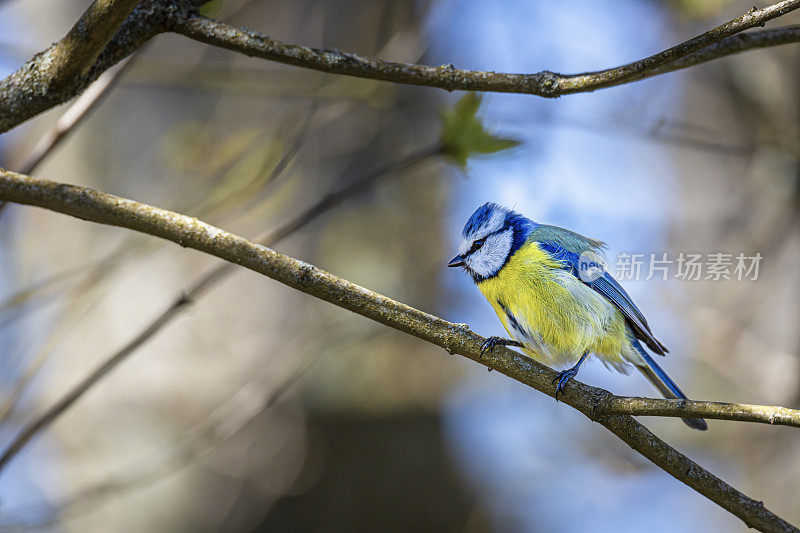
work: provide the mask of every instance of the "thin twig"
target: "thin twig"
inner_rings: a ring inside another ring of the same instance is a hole
[[[320,351],[318,346],[316,350],[302,350],[308,357],[303,365],[297,367],[278,383],[261,392],[266,376],[275,372],[271,368],[261,376],[247,382],[235,393],[211,411],[203,419],[192,425],[171,441],[178,441],[172,445],[158,445],[159,453],[168,453],[173,459],[158,470],[143,471],[138,462],[130,468],[132,475],[124,477],[118,476],[82,490],[64,500],[57,502],[50,501],[43,505],[32,505],[6,510],[0,518],[0,531],[40,529],[54,522],[52,516],[64,517],[69,514],[73,516],[79,512],[93,509],[100,499],[119,495],[148,486],[201,458],[229,439],[255,416],[273,407],[278,400],[282,400],[318,361]],[[255,395],[261,397],[260,407],[246,404],[243,399],[253,400]],[[341,339],[324,339],[325,347],[340,343]],[[19,518],[32,516],[44,517],[41,521],[33,522]],[[358,342],[382,334],[378,331],[361,338]],[[286,346],[281,351],[286,352]]]
[[[550,396],[555,394],[555,371],[507,348],[498,349],[480,359],[483,338],[475,334],[464,324],[454,324],[371,291],[313,266],[190,217],[87,188],[43,180],[0,170],[0,199],[44,208],[90,221],[126,228],[158,237],[207,253],[265,275],[293,288],[444,348],[450,353],[464,355]],[[765,532],[796,532],[800,530],[765,508],[764,504],[741,493],[661,440],[630,416],[599,414],[596,408],[611,396],[607,391],[572,381],[560,395],[561,400],[602,425],[660,468],[741,519],[749,526]],[[5,467],[18,449],[7,451],[0,459],[0,470]]]
[[[596,412],[603,415],[625,414],[635,416],[661,416],[686,418],[697,417],[725,420],[761,423],[765,424],[789,426],[800,428],[800,410],[777,406],[771,406],[729,403],[672,399],[657,399],[634,397],[612,397],[604,404],[598,406]]]
[[[761,9],[754,9],[724,24],[666,50],[629,64],[598,71],[576,74],[561,74],[545,70],[536,73],[522,74],[457,69],[450,64],[437,67],[368,58],[337,50],[316,49],[280,42],[262,34],[222,23],[199,15],[197,9],[205,0],[142,0],[90,69],[57,87],[52,84],[42,63],[58,44],[35,56],[22,67],[0,83],[0,134],[41,113],[72,98],[112,65],[132,53],[157,34],[172,31],[211,45],[253,56],[325,72],[398,83],[459,90],[521,93],[552,97],[607,88],[663,74],[748,50],[800,42],[800,28],[793,26],[741,34],[745,30],[760,26],[800,7],[800,0],[785,0]]]
[[[520,93],[551,97],[590,91],[622,84],[693,65],[750,48],[756,48],[794,42],[800,39],[796,27],[748,38],[746,35],[722,43],[725,39],[779,17],[800,7],[800,0],[786,0],[761,9],[754,9],[728,22],[661,52],[631,63],[603,70],[578,74],[561,74],[549,71],[527,74],[518,74],[456,69],[451,64],[438,67],[388,61],[360,56],[339,50],[319,49],[280,42],[260,33],[233,26],[196,14],[177,22],[172,30],[200,42],[265,59],[325,72],[413,85],[436,87],[448,90],[486,91]],[[712,44],[714,49],[705,51]]]
[[[102,102],[103,98],[116,84],[120,77],[134,61],[137,54],[133,54],[118,64],[106,71],[77,98],[57,121],[39,140],[24,162],[20,166],[19,172],[23,174],[32,174],[43,160]],[[7,202],[0,202],[0,214],[7,205]]]
[[[27,174],[33,173],[45,157],[49,155],[66,137],[78,125],[92,112],[114,86],[121,76],[134,62],[136,54],[133,54],[104,73],[81,94],[59,118],[53,126],[39,140],[26,159],[20,166],[20,173]]]
[[[185,431],[171,452],[171,460],[158,470],[144,469],[139,465],[130,469],[132,474],[124,478],[106,480],[84,490],[62,502],[47,502],[46,510],[37,505],[15,510],[6,510],[0,522],[0,530],[11,531],[38,530],[53,523],[53,515],[62,519],[72,508],[74,516],[75,506],[82,510],[93,509],[101,500],[106,501],[109,496],[117,496],[149,486],[203,458],[237,434],[252,420],[270,409],[289,392],[314,365],[316,358],[312,358],[307,363],[298,367],[282,380],[270,388],[260,390],[264,386],[254,381],[247,383],[234,394],[208,414],[204,419]],[[33,523],[29,520],[14,519],[15,514],[19,516],[36,516],[44,519]]]

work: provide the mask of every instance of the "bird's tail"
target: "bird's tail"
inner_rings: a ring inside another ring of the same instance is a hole
[[[688,399],[680,389],[665,372],[642,347],[637,340],[634,344],[644,360],[647,366],[636,365],[637,369],[658,389],[665,398],[670,399]],[[707,424],[705,420],[701,418],[683,418],[682,420],[691,428],[699,430],[707,430]]]

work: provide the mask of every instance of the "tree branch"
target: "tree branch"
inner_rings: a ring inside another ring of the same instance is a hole
[[[694,417],[789,426],[800,428],[800,411],[784,407],[716,402],[673,399],[657,399],[633,397],[622,397],[614,396],[602,405],[598,405],[596,413],[604,415],[624,414],[634,416],[659,416],[689,418]]]
[[[59,85],[52,82],[45,64],[58,44],[37,55],[17,71],[0,83],[0,134],[78,94],[104,71],[137,49],[156,34],[172,31],[205,43],[260,58],[331,73],[392,82],[454,90],[519,93],[553,97],[611,87],[682,69],[747,50],[800,42],[800,28],[794,26],[741,34],[745,30],[760,26],[800,7],[800,0],[786,0],[761,9],[754,9],[724,24],[661,52],[628,64],[599,71],[576,74],[561,74],[545,70],[529,74],[502,73],[456,69],[451,64],[437,67],[379,60],[336,50],[323,50],[279,42],[265,35],[228,25],[199,15],[196,8],[208,0],[143,0],[108,44],[90,69],[79,72],[70,68]]]
[[[139,2],[139,0],[95,0],[63,39],[46,50],[37,60],[38,73],[46,82],[57,90],[61,84],[68,83],[74,78],[85,74],[111,39]]]
[[[545,97],[554,97],[615,86],[691,66],[726,55],[740,52],[747,49],[800,41],[796,28],[783,29],[730,39],[734,35],[783,15],[800,7],[800,0],[787,0],[762,9],[754,9],[724,24],[666,50],[640,60],[610,69],[578,74],[562,74],[546,71],[530,74],[518,74],[456,69],[451,65],[436,67],[379,60],[337,50],[322,50],[281,42],[259,33],[236,27],[196,14],[178,21],[171,30],[201,42],[260,58],[325,72],[413,85],[436,87],[448,90],[486,91],[530,94]],[[715,44],[712,50],[704,49]]]
[[[0,199],[49,209],[86,220],[130,229],[162,238],[213,255],[270,277],[293,288],[444,348],[452,354],[460,354],[478,362],[483,338],[470,331],[467,325],[451,323],[378,294],[310,265],[190,217],[82,187],[52,182],[0,170]],[[577,382],[571,382],[560,395],[564,402],[605,427],[638,452],[668,473],[743,520],[749,526],[764,531],[800,531],[764,507],[764,503],[749,498],[663,442],[630,416],[598,413],[597,408],[613,397],[609,392]],[[554,371],[516,352],[502,348],[480,360],[485,365],[551,396],[555,394]],[[8,457],[0,458],[0,469],[7,464]]]

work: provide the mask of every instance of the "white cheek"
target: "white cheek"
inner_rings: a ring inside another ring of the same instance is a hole
[[[502,233],[489,237],[482,248],[467,258],[466,262],[467,266],[475,273],[479,276],[484,278],[493,276],[500,270],[505,263],[511,249],[512,241],[512,231],[509,230]]]

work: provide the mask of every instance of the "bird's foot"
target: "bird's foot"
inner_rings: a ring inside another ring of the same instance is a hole
[[[501,345],[505,339],[495,336],[491,336],[486,339],[482,346],[479,358],[482,358],[486,352],[490,352],[493,348],[499,344]]]
[[[559,372],[553,380],[553,382],[556,386],[555,398],[557,402],[559,393],[563,390],[566,385],[577,373],[578,368],[574,367]]]
[[[482,346],[479,358],[482,358],[485,353],[491,351],[494,347],[499,345],[504,346],[522,346],[519,342],[495,336],[491,336],[486,339]]]

